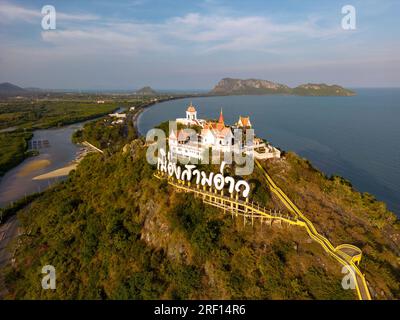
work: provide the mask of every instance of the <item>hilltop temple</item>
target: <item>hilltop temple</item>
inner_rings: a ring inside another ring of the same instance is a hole
[[[185,118],[177,118],[176,122],[186,127],[196,129],[196,134],[190,137],[185,130],[171,131],[169,137],[169,144],[171,153],[178,155],[202,160],[204,150],[211,148],[223,152],[243,153],[247,154],[252,153],[255,158],[259,159],[280,158],[280,151],[276,148],[268,144],[261,139],[254,136],[253,141],[245,141],[244,136],[247,129],[252,129],[252,125],[250,121],[250,117],[244,117],[240,116],[236,124],[228,127],[225,123],[223,113],[221,109],[218,121],[210,121],[197,118],[197,111],[191,102],[187,109]],[[241,130],[243,139],[235,139],[235,132]]]

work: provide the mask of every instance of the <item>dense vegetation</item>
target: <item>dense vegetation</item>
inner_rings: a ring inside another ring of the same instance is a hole
[[[12,127],[37,128],[47,128],[56,126],[60,126],[97,117],[108,113],[119,107],[120,103],[114,102],[99,104],[95,102],[77,101],[52,101],[42,100],[36,101],[31,100],[27,101],[0,102],[0,130],[5,128]]]
[[[73,142],[76,143],[87,141],[101,149],[107,149],[111,152],[115,152],[138,136],[132,121],[128,120],[123,124],[112,124],[112,118],[103,118],[96,121],[90,122],[85,124],[84,128],[75,132],[72,138]]]
[[[27,150],[27,143],[32,136],[32,132],[17,131],[19,132],[6,132],[0,133],[0,177],[4,175],[6,171],[17,165],[25,159],[25,158],[31,154]]]
[[[304,84],[292,89],[292,93],[297,95],[310,96],[350,96],[355,95],[355,92],[337,85],[317,84]]]
[[[165,298],[180,299],[191,298],[318,299],[354,299],[355,292],[341,288],[341,267],[310,239],[304,229],[277,225],[270,227],[256,223],[243,225],[243,219],[233,217],[203,203],[192,195],[179,193],[152,175],[154,169],[146,162],[142,143],[135,139],[130,149],[110,155],[91,154],[83,160],[77,170],[71,174],[68,180],[48,190],[18,214],[25,232],[20,238],[15,256],[17,264],[5,270],[9,293],[8,298],[41,298],[146,299]],[[293,154],[288,154],[284,160],[270,161],[263,163],[290,195],[332,240],[336,245],[344,241],[361,245],[366,252],[365,262],[361,266],[373,288],[375,298],[399,298],[399,262],[396,257],[399,246],[399,222],[379,203],[356,192],[335,178],[329,180],[303,160]],[[260,174],[256,171],[248,179],[252,181],[252,198],[274,207],[274,199],[265,187]],[[57,275],[57,291],[41,290],[41,267],[47,264],[55,265]]]
[[[35,193],[30,195],[29,195],[18,200],[14,202],[8,206],[3,208],[0,208],[0,225],[6,222],[8,218],[17,214],[17,212],[21,210],[31,203],[34,199],[38,198],[42,193]]]

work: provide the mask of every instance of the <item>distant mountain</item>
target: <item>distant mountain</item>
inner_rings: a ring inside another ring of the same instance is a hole
[[[287,94],[309,96],[348,96],[355,95],[355,92],[349,90],[337,85],[317,84],[304,84],[292,89],[286,85],[273,82],[272,81],[256,79],[242,79],[224,78],[213,88],[210,94],[219,95],[240,95],[263,94]]]
[[[297,87],[293,89],[293,94],[299,95],[310,96],[351,96],[355,95],[355,92],[337,85],[317,84],[307,83],[309,84],[304,84]]]
[[[27,90],[13,84],[6,82],[0,84],[0,95],[17,95],[27,93]]]
[[[292,91],[288,86],[281,84],[265,80],[253,79],[245,79],[247,80],[228,78],[224,78],[215,86],[211,92],[213,94],[258,94],[289,93]]]
[[[136,91],[135,90],[135,94],[140,95],[149,96],[153,95],[157,95],[158,93],[149,86],[146,86],[142,88]]]

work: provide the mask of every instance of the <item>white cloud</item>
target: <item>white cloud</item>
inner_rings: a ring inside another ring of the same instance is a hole
[[[57,22],[63,21],[55,31],[42,32],[42,39],[47,43],[53,45],[53,50],[60,48],[78,52],[87,52],[91,50],[98,53],[99,49],[131,52],[168,51],[179,53],[191,50],[191,55],[208,54],[223,51],[238,52],[242,51],[265,52],[277,52],[294,40],[302,40],[334,37],[344,32],[338,26],[332,27],[322,27],[318,25],[318,19],[310,18],[304,21],[289,23],[280,23],[272,20],[267,17],[254,15],[240,16],[225,13],[209,14],[189,13],[183,16],[172,17],[164,21],[151,23],[131,21],[121,21],[86,13],[77,13],[73,14],[57,11]],[[0,4],[0,23],[7,24],[23,21],[39,25],[42,16],[39,8],[37,9],[27,8],[5,2]]]
[[[61,47],[75,48],[79,51],[83,49],[96,51],[100,49],[107,50],[111,49],[132,52],[169,52],[184,53],[189,52],[193,55],[207,54],[220,51],[244,51],[279,52],[279,47],[288,44],[294,39],[309,39],[333,37],[343,31],[336,28],[320,28],[315,20],[309,20],[297,23],[276,23],[266,17],[256,16],[245,16],[239,17],[215,15],[202,15],[198,13],[190,13],[180,17],[174,17],[159,23],[128,22],[103,19],[97,23],[85,24],[77,26],[71,26],[67,29],[58,29],[54,31],[42,32],[42,37],[45,42]]]
[[[166,33],[178,39],[187,41],[196,44],[204,45],[205,52],[224,50],[258,50],[262,51],[269,50],[271,45],[275,45],[286,42],[292,39],[301,37],[307,39],[332,37],[343,32],[338,28],[322,28],[317,25],[317,21],[308,20],[296,23],[276,23],[266,17],[258,16],[244,16],[240,17],[211,15],[203,15],[192,13],[185,16],[173,18],[166,22],[164,29]]]
[[[30,22],[34,21],[41,16],[41,12],[38,10],[34,10],[14,5],[9,3],[3,2],[4,3],[0,3],[0,19],[1,23],[13,23],[19,20]]]
[[[6,2],[2,2],[0,5],[0,23],[5,24],[9,24],[19,22],[21,21],[40,24],[41,19],[43,16],[41,12],[41,7],[36,9],[31,8],[27,8],[10,3]],[[64,21],[85,21],[96,20],[100,18],[95,15],[91,14],[73,13],[66,13],[57,11],[56,7],[57,15],[57,19]]]

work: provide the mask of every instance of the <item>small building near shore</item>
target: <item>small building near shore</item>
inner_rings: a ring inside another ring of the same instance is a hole
[[[109,114],[110,117],[115,118],[122,119],[126,119],[127,115],[124,113],[112,113],[114,114]]]
[[[120,124],[124,124],[125,120],[124,122],[124,119],[118,119],[111,122],[112,125]]]

